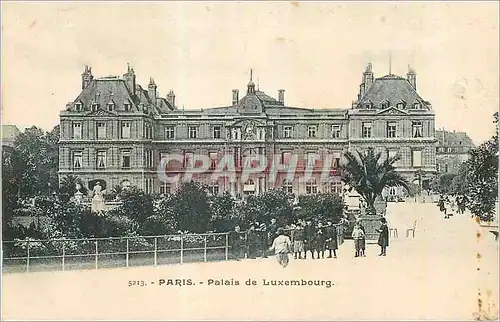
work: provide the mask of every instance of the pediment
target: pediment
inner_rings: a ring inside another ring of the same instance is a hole
[[[387,108],[380,111],[375,114],[380,115],[399,115],[404,116],[409,115],[409,113],[405,111],[398,109],[397,108],[392,106],[392,107]]]
[[[245,128],[249,126],[251,127],[253,126],[258,127],[266,125],[262,122],[262,121],[254,119],[245,119],[241,120],[238,120],[231,124],[231,127],[240,127]]]
[[[101,109],[97,109],[99,110],[92,111],[86,114],[86,116],[116,116],[117,114],[113,112]]]

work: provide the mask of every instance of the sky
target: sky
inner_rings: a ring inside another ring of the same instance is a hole
[[[59,122],[59,111],[76,98],[81,90],[81,72],[89,64],[95,77],[125,74],[128,62],[135,68],[138,83],[147,88],[150,76],[155,79],[160,95],[165,96],[171,88],[175,91],[177,105],[192,109],[231,105],[232,89],[240,89],[240,97],[245,94],[251,68],[261,90],[276,98],[278,89],[285,89],[285,105],[313,108],[350,108],[357,95],[362,73],[367,63],[372,62],[375,78],[388,74],[390,65],[393,73],[405,77],[409,63],[417,73],[417,90],[425,100],[430,101],[436,113],[436,128],[467,132],[476,144],[489,139],[494,131],[493,113],[499,109],[499,2],[424,2],[420,3],[320,2],[112,2],[105,3],[92,2],[2,2],[2,124],[15,124],[21,129],[34,125],[49,130]]]

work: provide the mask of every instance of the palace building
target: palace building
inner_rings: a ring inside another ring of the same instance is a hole
[[[436,159],[435,114],[430,103],[421,98],[417,92],[416,74],[410,67],[406,78],[390,74],[376,79],[370,63],[363,74],[357,97],[350,108],[338,109],[316,109],[308,107],[294,107],[285,103],[285,90],[278,90],[277,99],[256,88],[251,76],[244,96],[236,89],[232,90],[230,104],[219,107],[209,107],[198,110],[178,109],[173,90],[165,97],[158,97],[155,81],[151,78],[147,89],[137,84],[134,69],[129,66],[123,77],[94,78],[90,67],[86,67],[82,77],[81,91],[60,114],[61,134],[59,152],[59,178],[74,174],[86,182],[90,191],[98,180],[108,191],[117,185],[126,187],[134,185],[149,193],[170,193],[178,183],[162,181],[157,173],[162,158],[174,154],[183,156],[182,163],[165,168],[167,176],[192,170],[195,155],[207,156],[211,162],[209,170],[215,170],[222,155],[231,155],[235,166],[223,171],[234,171],[234,181],[222,176],[215,179],[210,171],[193,175],[193,180],[205,183],[214,194],[229,190],[234,196],[254,194],[276,188],[282,188],[297,195],[324,192],[340,192],[342,188],[337,169],[345,151],[362,151],[371,146],[384,156],[400,155],[396,169],[413,182],[418,169],[432,175],[436,172]],[[290,177],[282,170],[273,181],[267,168],[259,173],[251,173],[246,179],[241,174],[242,169],[254,164],[245,164],[247,157],[254,155],[277,158],[285,169],[290,159],[297,158],[297,173]],[[326,164],[330,171],[327,181],[320,179]],[[311,169],[308,180],[301,180],[300,173],[304,173]],[[391,193],[400,193],[399,189],[391,189]]]

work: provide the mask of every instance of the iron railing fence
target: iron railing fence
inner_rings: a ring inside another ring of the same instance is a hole
[[[153,266],[180,263],[218,261],[226,261],[231,259],[231,241],[229,232],[222,233],[188,234],[169,235],[73,239],[56,239],[44,240],[28,239],[2,242],[3,272],[24,272],[87,269],[114,268],[137,266]],[[339,246],[344,242],[343,228],[340,224],[336,226]],[[247,232],[241,232],[243,240],[247,241]],[[245,242],[245,248],[248,255],[248,244]]]

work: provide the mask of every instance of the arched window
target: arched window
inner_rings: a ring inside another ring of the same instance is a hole
[[[293,193],[293,185],[291,181],[287,179],[284,179],[283,181],[282,188],[285,192],[289,193]]]
[[[316,194],[318,191],[318,187],[315,179],[310,179],[310,180],[306,182],[306,194]]]

